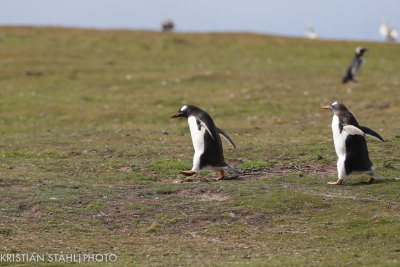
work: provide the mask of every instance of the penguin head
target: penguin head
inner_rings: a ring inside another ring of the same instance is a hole
[[[365,51],[366,53],[367,49],[363,47],[359,46],[360,47],[357,47],[355,51],[356,55],[363,55]]]
[[[337,101],[330,105],[322,107],[322,109],[327,109],[335,113],[336,115],[343,112],[348,111],[347,107],[342,103]]]
[[[178,111],[178,112],[172,115],[171,116],[171,120],[172,118],[183,117],[188,118],[192,113],[193,111],[197,109],[197,107],[190,105],[183,105]]]

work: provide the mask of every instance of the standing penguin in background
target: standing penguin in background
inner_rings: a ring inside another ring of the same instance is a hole
[[[384,143],[384,140],[378,133],[367,127],[359,125],[356,119],[343,103],[335,102],[330,105],[322,107],[322,109],[327,109],[333,111],[332,128],[335,150],[338,157],[337,165],[338,175],[338,180],[335,182],[329,182],[329,184],[336,185],[342,184],[344,178],[345,178],[354,171],[357,172],[366,172],[370,177],[366,182],[371,184],[374,180],[374,178],[383,178],[374,173],[374,168],[372,163],[369,158],[365,135],[367,135],[375,138]]]
[[[221,172],[220,173],[216,180],[220,180],[224,178],[224,170],[231,172],[238,173],[238,171],[232,168],[227,164],[225,163],[221,139],[219,135],[222,135],[235,149],[236,146],[228,135],[222,130],[216,127],[212,119],[208,113],[197,107],[192,105],[185,105],[176,113],[171,116],[171,118],[183,117],[188,118],[188,122],[191,134],[192,141],[195,151],[193,161],[193,168],[189,171],[180,171],[182,175],[190,176],[203,169],[207,169],[217,171]]]
[[[364,54],[367,50],[367,49],[360,46],[356,48],[355,52],[355,56],[352,61],[348,67],[344,76],[343,75],[342,83],[345,83],[351,80],[355,82],[357,82],[356,78],[359,72],[365,61]]]

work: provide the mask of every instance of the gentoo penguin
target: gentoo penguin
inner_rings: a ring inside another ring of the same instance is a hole
[[[348,67],[344,76],[343,75],[342,83],[346,83],[350,80],[357,82],[356,78],[359,72],[365,61],[364,54],[367,50],[367,49],[360,46],[356,48],[355,52],[355,56]]]
[[[384,140],[378,133],[367,127],[359,125],[356,119],[343,103],[339,102],[335,102],[330,105],[322,107],[322,109],[327,109],[333,111],[332,128],[335,150],[338,157],[337,165],[338,175],[338,180],[335,182],[329,182],[329,184],[338,185],[342,183],[344,178],[345,178],[354,171],[357,172],[366,172],[370,177],[367,181],[367,183],[372,183],[375,178],[382,178],[374,173],[374,168],[372,163],[369,158],[365,135],[367,135],[375,138],[384,143]]]
[[[184,117],[188,119],[188,123],[195,152],[193,160],[193,168],[189,171],[180,171],[180,173],[189,176],[203,169],[217,171],[221,172],[216,180],[220,180],[224,178],[224,170],[231,172],[238,173],[238,171],[232,168],[227,164],[225,163],[221,139],[219,135],[222,135],[235,149],[236,146],[228,135],[222,130],[217,127],[207,112],[193,105],[184,105],[179,111],[171,116],[171,118]]]

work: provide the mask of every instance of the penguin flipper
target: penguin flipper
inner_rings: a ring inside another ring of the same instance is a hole
[[[360,128],[365,134],[366,135],[376,139],[380,141],[380,142],[384,142],[384,140],[378,133],[371,129],[365,126],[360,126]]]
[[[359,128],[352,125],[344,125],[343,128],[343,130],[347,132],[348,134],[353,135],[358,135],[365,136],[364,132]]]
[[[209,129],[205,123],[198,118],[196,118],[196,120],[197,126],[199,131],[201,131],[201,127],[204,127],[209,134],[212,138],[213,140],[214,138],[214,137]]]
[[[236,149],[236,146],[230,137],[221,129],[217,127],[216,127],[218,134],[224,137],[230,144],[230,145]]]

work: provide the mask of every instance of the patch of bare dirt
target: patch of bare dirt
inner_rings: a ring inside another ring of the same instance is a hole
[[[37,185],[0,185],[0,190],[14,189],[17,190],[26,190],[31,189],[37,187]]]
[[[325,176],[331,176],[335,175],[337,171],[336,167],[333,163],[317,164],[319,163],[297,164],[291,163],[293,164],[277,164],[271,167],[266,168],[252,169],[244,170],[242,174],[238,175],[237,177],[233,177],[233,179],[246,180],[257,180],[274,176],[284,176],[293,173],[299,173],[316,175]]]
[[[107,227],[114,230],[125,231],[130,231],[128,225],[132,226],[134,223],[148,223],[151,221],[158,221],[157,216],[161,214],[174,214],[178,217],[180,204],[175,207],[163,204],[171,203],[165,195],[174,195],[184,197],[189,200],[208,201],[221,203],[232,200],[233,196],[217,188],[211,188],[201,183],[213,182],[214,181],[214,176],[202,177],[199,175],[193,177],[193,182],[199,185],[192,188],[170,188],[163,190],[139,193],[135,189],[141,189],[145,185],[127,186],[112,186],[119,188],[123,193],[121,197],[108,203],[108,209],[92,216],[100,220]],[[174,231],[181,232],[194,226],[198,228],[208,225],[221,220],[221,212],[227,216],[222,219],[230,222],[238,221],[255,225],[268,225],[271,221],[271,214],[255,211],[233,210],[228,209],[223,211],[206,211],[202,210],[195,216],[188,216],[175,222],[160,221],[168,226],[169,231]],[[268,168],[253,169],[243,170],[242,174],[235,176],[229,173],[226,179],[249,180],[258,180],[287,175],[293,173],[308,174],[324,176],[332,176],[336,174],[336,166],[332,163],[295,163],[289,164],[277,164]],[[185,177],[181,179],[175,178],[169,179],[163,178],[156,182],[169,183],[183,181]],[[190,205],[186,210],[189,215],[192,211]],[[32,208],[30,212],[34,214],[37,211]]]
[[[253,225],[271,225],[272,221],[271,222],[272,214],[270,213],[251,210],[237,210],[229,213],[229,216],[242,222],[245,223]]]
[[[44,213],[44,211],[40,209],[40,205],[38,204],[36,204],[32,206],[27,212],[27,214],[28,216],[39,217]]]
[[[224,201],[228,200],[232,197],[216,189],[202,188],[193,188],[191,189],[185,189],[178,192],[178,195],[190,197],[203,201]]]
[[[284,176],[293,173],[299,173],[316,175],[323,176],[335,176],[337,171],[335,163],[327,163],[321,164],[312,162],[310,163],[305,163],[277,164],[271,167],[266,167],[255,169],[250,169],[242,170],[240,174],[234,174],[226,173],[224,180],[258,180],[266,178],[280,176]],[[218,175],[204,177],[197,174],[189,177],[184,177],[176,179],[160,178],[155,181],[161,183],[173,183],[196,182],[201,182],[206,183],[215,181],[215,179]]]
[[[118,170],[122,172],[128,173],[132,172],[132,168],[129,166],[121,166],[123,167],[119,167]]]
[[[152,218],[154,216],[153,212],[148,211],[134,208],[128,206],[131,204],[150,204],[158,201],[149,199],[144,200],[137,196],[135,192],[127,192],[122,198],[112,201],[107,204],[108,208],[106,211],[97,213],[93,215],[93,218],[99,219],[103,224],[108,225],[112,228],[115,223],[120,223],[124,224],[133,220],[138,219]]]

